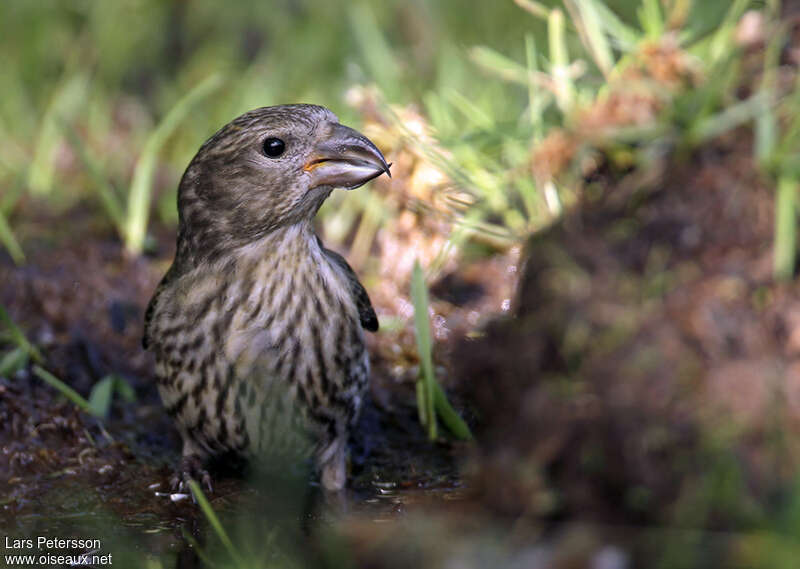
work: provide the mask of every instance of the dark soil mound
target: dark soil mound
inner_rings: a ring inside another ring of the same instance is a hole
[[[797,285],[776,285],[771,278],[773,194],[754,169],[748,135],[737,132],[692,157],[668,159],[657,183],[643,185],[635,180],[595,182],[579,206],[555,226],[529,240],[514,316],[491,324],[482,339],[465,342],[456,358],[464,385],[469,386],[482,416],[478,485],[483,500],[495,512],[558,520],[673,524],[683,527],[748,528],[774,516],[795,472],[800,411],[800,308]]]

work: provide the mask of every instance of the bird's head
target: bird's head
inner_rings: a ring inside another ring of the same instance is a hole
[[[390,175],[389,165],[374,144],[360,133],[339,123],[337,117],[326,108],[313,105],[284,105],[261,108],[245,113],[222,128],[201,147],[184,174],[179,190],[180,237],[195,254],[209,255],[252,242],[282,227],[311,219],[334,188],[354,189],[383,173]]]

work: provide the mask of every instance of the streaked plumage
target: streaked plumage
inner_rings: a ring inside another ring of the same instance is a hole
[[[184,477],[203,474],[202,465],[209,457],[232,451],[247,456],[281,453],[315,454],[325,488],[338,489],[344,485],[347,433],[358,415],[370,371],[363,330],[377,331],[378,322],[365,290],[343,257],[324,248],[312,228],[312,217],[334,187],[356,188],[389,168],[379,151],[363,136],[339,123],[328,109],[307,104],[256,109],[232,121],[204,144],[188,167],[179,187],[180,227],[175,261],[154,294],[146,315],[144,344],[155,352],[159,390],[168,412],[173,416],[183,439]],[[266,156],[264,146],[267,138],[279,138],[286,150],[279,157]]]

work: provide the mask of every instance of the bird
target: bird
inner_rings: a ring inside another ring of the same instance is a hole
[[[247,459],[280,455],[287,450],[312,460],[324,488],[335,492],[347,485],[347,440],[361,409],[369,379],[369,359],[365,344],[365,331],[377,332],[379,322],[366,290],[344,257],[325,247],[313,229],[313,217],[334,188],[355,189],[384,173],[391,178],[390,165],[376,145],[358,131],[339,123],[337,116],[325,107],[305,103],[257,108],[234,119],[208,139],[190,162],[178,185],[178,241],[173,263],[156,288],[145,312],[143,347],[154,353],[156,382],[167,413],[173,418],[182,440],[182,456],[173,484],[183,489],[192,478],[212,487],[207,467],[213,458],[231,455]]]

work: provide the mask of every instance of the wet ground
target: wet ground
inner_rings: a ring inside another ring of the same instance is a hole
[[[190,567],[199,564],[192,541],[206,542],[206,520],[192,500],[169,495],[168,481],[179,458],[179,440],[157,397],[150,356],[140,348],[143,308],[172,255],[171,231],[165,229],[157,237],[158,249],[149,256],[130,260],[106,227],[93,225],[93,213],[79,208],[68,215],[69,227],[54,225],[30,212],[28,233],[36,236],[24,242],[29,262],[23,267],[14,267],[9,258],[0,254],[0,302],[45,356],[42,366],[87,398],[93,385],[109,374],[117,374],[135,390],[136,400],[130,403],[116,396],[108,417],[103,421],[81,411],[33,373],[33,362],[0,381],[0,533],[10,536],[89,536],[101,538],[107,551],[116,551],[132,563],[142,554],[166,567]],[[303,483],[277,493],[293,497],[281,506],[263,506],[280,514],[266,517],[279,525],[296,528],[335,527],[342,519],[379,524],[428,508],[448,507],[467,493],[460,473],[470,447],[443,437],[430,443],[418,422],[413,384],[418,370],[413,332],[397,309],[409,306],[396,297],[398,282],[389,288],[370,291],[380,318],[391,323],[388,330],[370,339],[373,364],[372,391],[351,444],[351,476],[349,490],[334,499],[321,494],[301,471]],[[508,270],[514,256],[487,260],[484,269],[447,274],[433,294],[439,375],[447,385],[449,346],[480,318],[503,304],[497,294],[509,295],[514,281]],[[210,500],[215,510],[232,519],[275,493],[276,483],[224,471],[217,476]],[[506,276],[505,286],[480,281],[477,275]],[[473,417],[455,392],[455,402],[469,421]]]
[[[477,436],[474,444],[427,440],[417,421],[413,387],[418,365],[400,278],[369,289],[386,330],[369,340],[374,371],[369,401],[352,444],[352,474],[349,492],[337,497],[323,495],[302,470],[287,469],[279,476],[219,477],[210,499],[240,552],[253,567],[642,567],[753,567],[794,566],[783,561],[797,558],[798,400],[800,342],[797,283],[775,283],[771,271],[773,193],[752,162],[752,137],[736,131],[691,156],[664,155],[646,174],[598,172],[585,199],[560,222],[530,239],[519,270],[514,251],[461,264],[432,283],[437,373]],[[27,369],[0,380],[0,531],[7,535],[99,536],[119,556],[114,565],[138,567],[146,557],[154,567],[198,567],[206,555],[230,567],[232,558],[191,500],[161,497],[178,457],[178,440],[159,403],[152,381],[152,361],[139,347],[142,309],[171,256],[171,232],[156,235],[159,247],[150,257],[128,260],[107,231],[75,219],[76,233],[59,241],[27,240],[28,266],[16,269],[5,256],[0,263],[0,301],[45,354],[45,367],[84,395],[107,373],[121,374],[136,391],[136,402],[117,400],[103,423],[77,410]],[[508,303],[518,272],[521,284],[507,317],[496,317]]]

